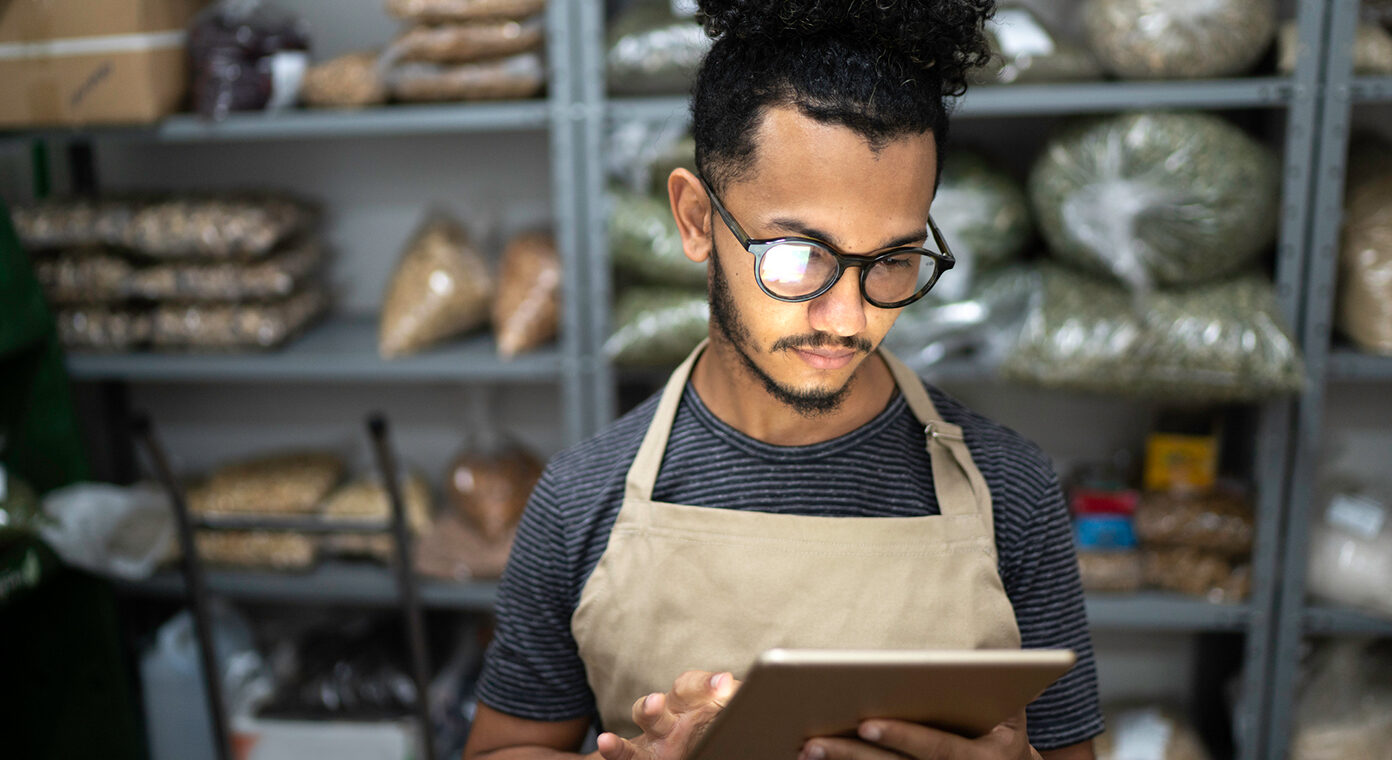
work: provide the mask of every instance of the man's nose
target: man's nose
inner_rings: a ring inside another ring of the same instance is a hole
[[[810,326],[816,330],[844,337],[856,335],[863,331],[866,325],[865,302],[861,293],[859,280],[860,268],[847,268],[836,284],[828,291],[810,302],[809,313]]]

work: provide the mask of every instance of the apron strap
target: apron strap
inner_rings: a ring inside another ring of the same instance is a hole
[[[639,448],[636,456],[627,474],[625,486],[625,497],[644,500],[650,500],[665,452],[673,423],[686,384],[696,360],[708,344],[709,339],[705,337],[671,375],[665,387],[652,421]]]
[[[993,535],[993,510],[990,492],[966,445],[961,428],[942,419],[918,375],[889,351],[882,347],[879,352],[916,417],[924,426],[927,447],[931,462],[936,496],[941,514],[979,514],[989,532]],[[949,456],[935,455],[945,451]]]

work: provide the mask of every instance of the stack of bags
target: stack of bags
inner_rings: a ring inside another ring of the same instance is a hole
[[[144,197],[47,201],[14,210],[14,221],[24,243],[35,257],[35,270],[58,314],[60,335],[66,347],[77,350],[126,351],[147,347],[163,351],[229,351],[273,348],[298,332],[326,308],[327,300],[318,277],[325,255],[314,231],[318,214],[301,202],[277,195],[211,195],[191,197]]]
[[[545,70],[540,52],[545,36],[544,12],[546,0],[386,0],[387,11],[411,25],[387,48],[382,65],[387,67],[385,76],[390,93],[399,101],[442,101],[519,98],[537,95],[545,84]]]

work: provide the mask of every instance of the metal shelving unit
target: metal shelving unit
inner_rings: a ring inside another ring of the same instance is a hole
[[[1314,176],[1300,332],[1307,365],[1306,389],[1298,404],[1282,550],[1283,560],[1279,570],[1282,583],[1271,664],[1272,676],[1267,758],[1285,758],[1290,744],[1303,640],[1311,635],[1392,635],[1392,621],[1370,617],[1359,612],[1315,604],[1306,600],[1306,568],[1310,527],[1318,512],[1315,494],[1324,425],[1325,400],[1332,384],[1351,382],[1392,383],[1392,358],[1359,353],[1352,349],[1333,345],[1333,315],[1351,121],[1354,107],[1361,103],[1392,103],[1392,77],[1353,77],[1352,45],[1360,9],[1360,0],[1329,0],[1326,39],[1321,46],[1323,65],[1318,143],[1318,173]]]
[[[68,369],[76,380],[113,380],[140,382],[555,382],[563,379],[564,358],[560,350],[554,347],[523,355],[509,361],[499,360],[493,338],[484,336],[468,338],[416,355],[384,361],[377,352],[377,322],[374,317],[332,319],[313,327],[281,349],[261,354],[165,354],[145,352],[120,354],[79,353],[68,356]]]

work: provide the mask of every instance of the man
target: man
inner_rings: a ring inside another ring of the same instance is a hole
[[[877,347],[900,313],[927,292],[953,261],[929,216],[948,119],[943,96],[962,92],[964,71],[987,55],[980,29],[990,2],[752,3],[702,2],[707,30],[717,39],[698,77],[693,106],[698,173],[677,169],[667,184],[687,257],[707,264],[712,317],[709,340],[674,375],[666,388],[595,438],[553,458],[531,499],[499,596],[497,636],[487,656],[467,758],[543,758],[575,753],[598,718],[598,753],[609,760],[681,759],[738,686],[736,679],[760,651],[774,646],[864,648],[1070,648],[1080,663],[1028,709],[980,739],[968,740],[918,725],[874,720],[861,725],[859,739],[815,738],[802,748],[803,758],[1092,758],[1091,739],[1101,730],[1091,649],[1066,513],[1056,477],[1036,447],[924,384]]]

